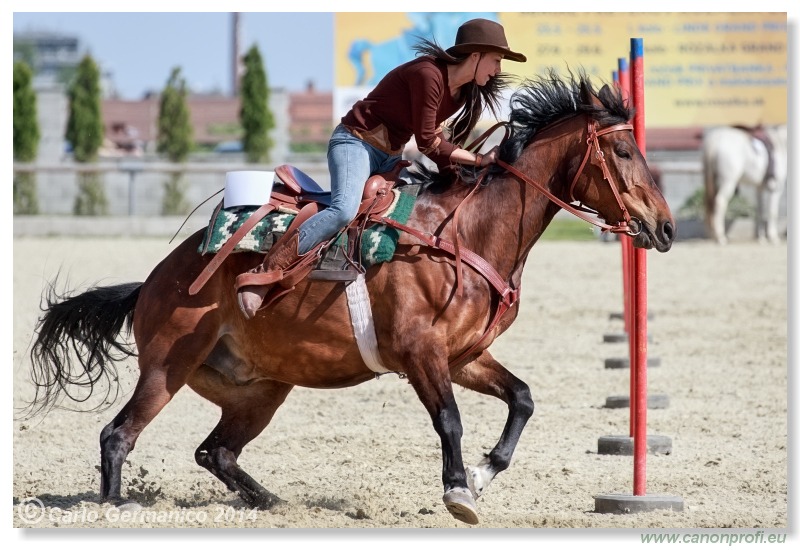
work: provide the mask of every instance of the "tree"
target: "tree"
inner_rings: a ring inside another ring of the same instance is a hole
[[[268,106],[269,98],[269,89],[262,59],[257,46],[253,45],[244,57],[245,70],[241,84],[241,94],[240,121],[244,132],[243,137],[243,148],[245,152],[247,162],[254,163],[267,161],[273,142],[268,133],[275,125],[273,116]]]
[[[179,67],[173,68],[165,88],[161,94],[158,125],[157,152],[163,154],[172,162],[185,162],[193,146],[193,130],[190,118],[190,113],[186,99],[187,93],[185,81],[181,76],[181,71]],[[162,204],[162,213],[166,215],[186,213],[188,207],[184,199],[185,191],[181,172],[175,172],[164,185],[164,198]]]
[[[68,90],[69,110],[69,115],[67,124],[66,137],[73,147],[75,160],[82,163],[95,161],[104,136],[104,130],[101,111],[99,69],[91,57],[88,55],[83,58],[78,67],[74,80]]]
[[[13,155],[15,160],[22,162],[32,162],[36,159],[40,137],[40,132],[37,117],[37,109],[36,96],[32,86],[32,72],[29,66],[23,62],[15,62],[13,68]],[[14,173],[13,190],[14,214],[38,214],[38,204],[35,173],[28,172]]]
[[[66,132],[66,138],[71,144],[75,161],[81,163],[95,162],[104,137],[104,128],[101,111],[100,88],[100,73],[98,67],[90,55],[86,55],[79,64],[75,76],[68,90],[69,113]],[[79,174],[79,187],[73,211],[78,215],[96,215],[107,214],[108,204],[103,186],[98,174],[87,171]]]

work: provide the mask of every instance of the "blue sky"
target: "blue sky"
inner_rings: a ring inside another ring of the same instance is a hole
[[[160,91],[164,86],[173,67],[180,66],[188,84],[193,91],[202,92],[216,89],[229,94],[231,85],[231,14],[223,12],[211,13],[118,13],[15,12],[13,16],[14,34],[25,31],[54,31],[78,36],[81,42],[81,50],[90,53],[103,69],[111,73],[113,82],[123,99],[139,99],[148,90]],[[270,86],[296,90],[303,89],[310,80],[321,90],[331,90],[333,81],[333,14],[329,12],[293,13],[244,13],[240,14],[241,48],[243,52],[256,43],[264,59]]]

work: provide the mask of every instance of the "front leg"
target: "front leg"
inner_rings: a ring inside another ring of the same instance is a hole
[[[473,525],[478,523],[477,506],[468,485],[462,457],[461,442],[463,431],[459,412],[453,393],[446,357],[431,357],[429,353],[425,355],[419,354],[407,359],[407,372],[409,381],[432,418],[434,428],[441,440],[443,464],[442,479],[444,490],[443,500],[448,510],[456,519]]]
[[[512,374],[493,358],[488,351],[484,351],[478,358],[457,371],[454,376],[454,381],[465,388],[496,397],[504,401],[509,409],[507,420],[499,441],[488,455],[475,466],[468,467],[469,485],[473,495],[476,499],[483,493],[497,474],[509,467],[512,456],[526,423],[533,414],[534,406],[528,386]]]

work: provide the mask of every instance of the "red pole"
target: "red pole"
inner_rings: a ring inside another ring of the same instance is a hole
[[[631,86],[630,73],[627,58],[618,58],[618,62],[619,86],[622,92],[622,96],[626,103],[630,103],[631,91]]]
[[[626,330],[628,337],[628,349],[630,378],[629,435],[635,438],[636,416],[637,409],[634,405],[634,396],[636,392],[635,349],[635,336],[636,332],[634,302],[636,294],[636,275],[635,250],[632,237],[625,235],[621,236],[623,252],[626,262],[624,283],[627,287],[625,305]]]
[[[633,301],[632,282],[634,276],[633,267],[633,245],[631,237],[622,234],[620,238],[622,254],[622,260],[624,307],[623,315],[625,332],[628,336],[630,380],[630,393],[631,399],[635,392],[635,387],[633,339]],[[631,86],[630,73],[627,59],[618,57],[618,75],[620,92],[624,101],[629,105],[631,100]],[[632,403],[629,407],[629,436],[634,438],[636,411]]]
[[[634,249],[633,259],[635,275],[633,282],[633,331],[631,335],[634,342],[634,354],[631,358],[631,365],[635,364],[635,394],[631,396],[631,408],[635,408],[634,447],[634,496],[642,496],[646,494],[647,412],[647,274],[646,253],[645,249]],[[642,154],[646,155],[643,48],[643,38],[631,38],[631,66],[632,98],[636,111],[633,122],[635,139]]]
[[[630,260],[632,245],[629,237],[621,234],[620,238],[622,254],[623,294],[624,299],[623,308],[624,329],[630,341],[632,333],[630,323],[631,308],[630,299]],[[618,72],[617,70],[618,85],[623,99],[627,104],[630,100],[630,74],[626,58],[618,58]]]

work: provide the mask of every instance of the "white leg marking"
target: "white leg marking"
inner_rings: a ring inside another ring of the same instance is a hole
[[[496,473],[491,467],[489,458],[485,457],[475,466],[468,466],[465,468],[467,476],[468,485],[473,496],[476,499],[480,497],[494,478]]]

